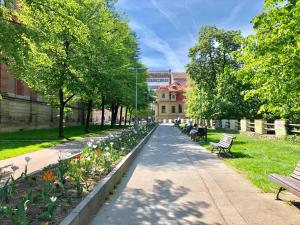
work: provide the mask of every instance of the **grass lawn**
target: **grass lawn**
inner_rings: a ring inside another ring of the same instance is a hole
[[[65,130],[65,140],[60,140],[58,137],[58,129],[43,129],[26,131],[10,132],[6,132],[0,133],[0,160],[1,160],[13,157],[45,148],[54,146],[68,140],[77,140],[83,137],[89,137],[97,135],[102,133],[106,130],[111,130],[110,126],[106,125],[102,130],[99,125],[90,125],[90,133],[86,134],[84,132],[84,126],[66,127]],[[121,127],[116,126],[116,130]],[[125,128],[122,125],[121,128]]]
[[[270,173],[276,173],[284,175],[290,175],[294,169],[297,163],[300,159],[300,145],[282,140],[266,140],[239,134],[231,134],[236,137],[236,138],[231,149],[233,157],[225,157],[224,160],[227,164],[233,167],[249,179],[254,184],[264,192],[274,192],[278,191],[278,186],[267,178]],[[210,149],[208,143],[209,141],[218,142],[223,133],[225,132],[213,130],[209,130],[207,143],[199,142],[201,145]]]

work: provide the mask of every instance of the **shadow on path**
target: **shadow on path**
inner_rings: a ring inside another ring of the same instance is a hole
[[[102,213],[107,214],[105,211],[109,212],[109,217],[104,218],[101,213],[97,215],[93,224],[108,224],[113,225],[120,224],[124,225],[145,224],[153,224],[157,225],[162,224],[178,224],[203,225],[208,224],[200,221],[204,214],[202,210],[211,207],[206,201],[181,201],[181,198],[187,195],[191,191],[187,188],[182,186],[177,186],[169,179],[164,180],[156,179],[153,186],[153,191],[146,191],[142,189],[128,188],[125,190],[118,190],[123,194],[112,200],[112,202],[108,202]],[[114,204],[114,208],[110,206]],[[219,225],[219,223],[215,223],[215,225]]]

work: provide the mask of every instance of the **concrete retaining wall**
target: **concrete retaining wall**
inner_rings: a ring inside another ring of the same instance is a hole
[[[79,205],[59,224],[62,225],[84,225],[88,224],[96,213],[101,207],[105,201],[106,198],[113,189],[116,184],[120,181],[124,173],[127,171],[131,164],[147,142],[156,128],[157,126],[152,129],[149,133],[123,160],[109,173],[107,177],[100,181],[91,193],[89,193]]]

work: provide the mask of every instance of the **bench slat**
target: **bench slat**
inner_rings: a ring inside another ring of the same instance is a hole
[[[292,177],[300,181],[300,171],[296,171],[296,169],[291,176]]]
[[[291,177],[294,177],[292,178],[296,179],[300,181],[300,175],[292,174]]]
[[[300,197],[300,181],[296,179],[289,177],[279,176],[281,175],[275,174],[271,174],[269,177],[270,179],[278,184],[282,187],[299,197]]]
[[[300,176],[300,171],[295,170],[293,173],[294,174]]]

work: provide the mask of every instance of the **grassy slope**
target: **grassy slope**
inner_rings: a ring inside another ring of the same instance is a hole
[[[54,146],[67,140],[62,140],[58,139],[58,129],[44,129],[27,131],[9,132],[0,133],[0,160],[9,158],[23,154],[39,150],[43,148]],[[91,125],[90,129],[90,133],[86,134],[84,132],[84,126],[69,127],[65,128],[65,137],[69,140],[77,140],[83,137],[92,136],[96,136],[94,135],[101,134],[105,130],[109,130],[110,128],[109,126],[105,126],[103,130],[100,129],[101,126]],[[119,128],[118,126],[115,128]]]
[[[233,134],[236,138],[231,150],[233,154],[233,158],[224,158],[225,162],[233,167],[243,174],[253,183],[264,192],[274,192],[278,190],[278,186],[268,179],[268,175],[272,173],[276,173],[284,175],[290,175],[294,169],[296,164],[300,159],[300,145],[291,143],[283,140],[269,140],[259,139],[239,134]],[[208,141],[212,141],[217,142],[224,132],[209,130]],[[207,143],[200,142],[200,144],[210,149]]]

